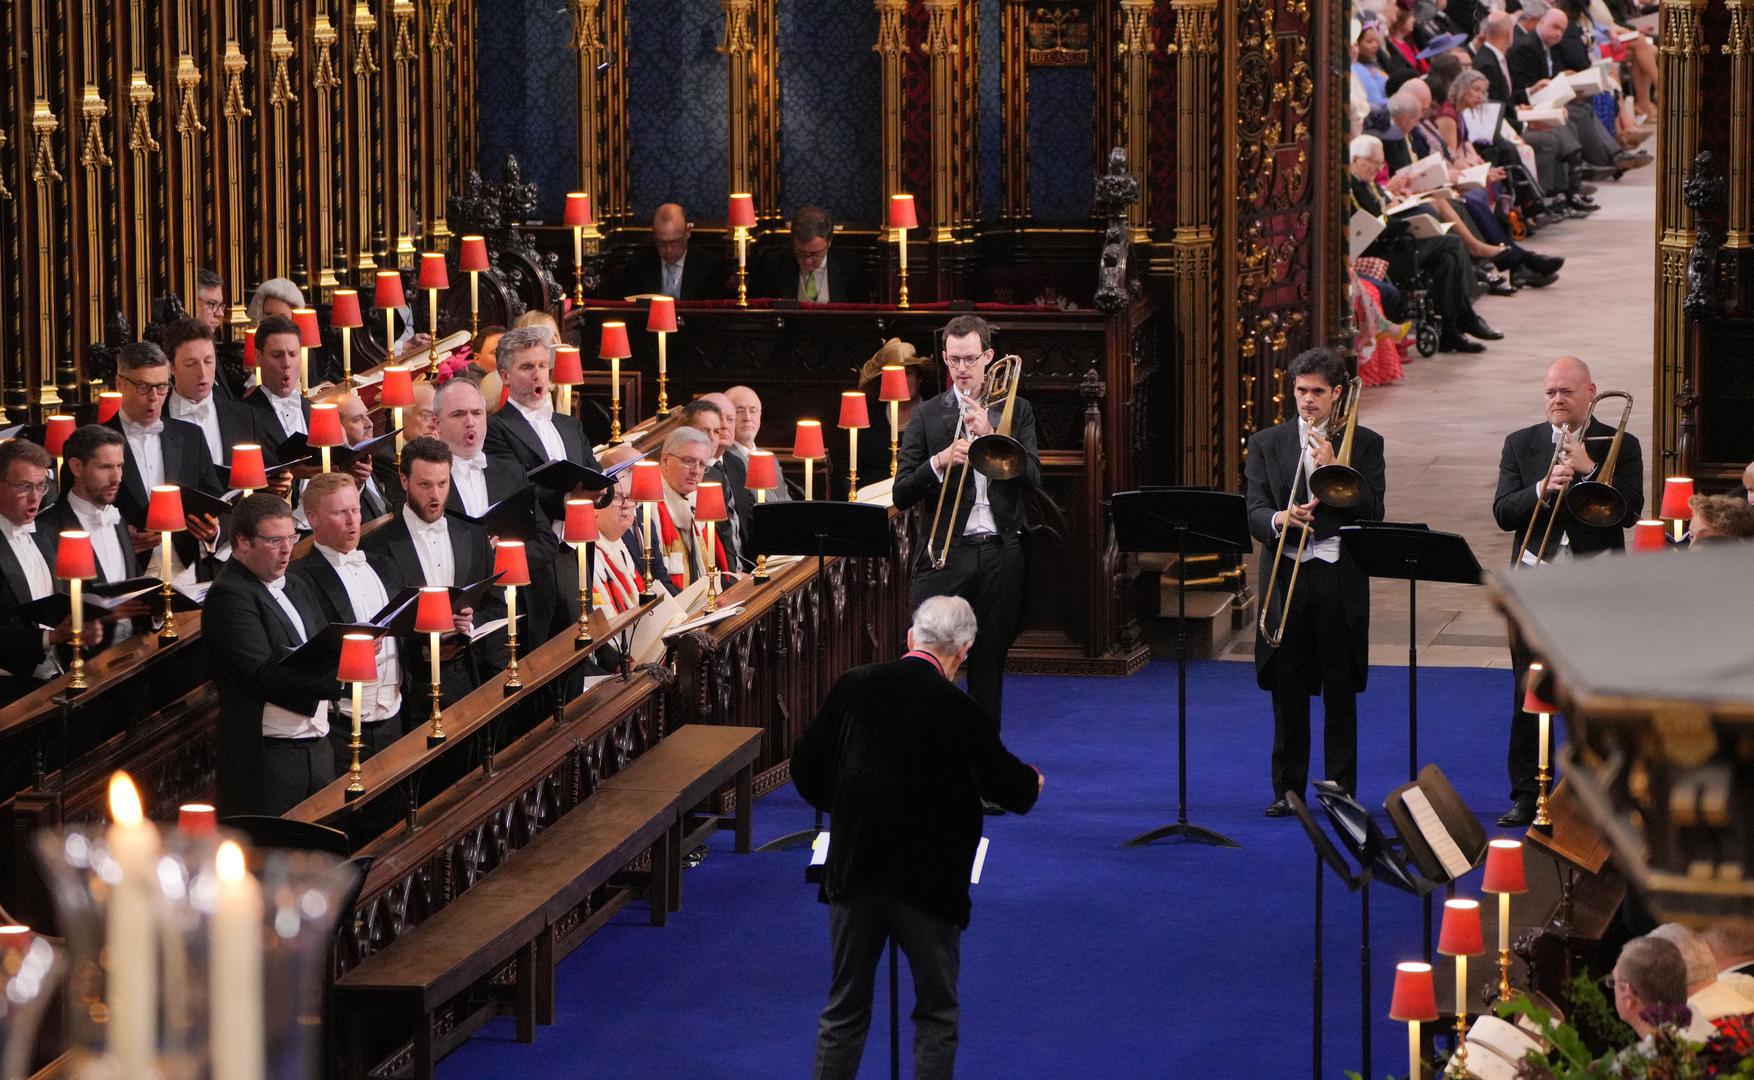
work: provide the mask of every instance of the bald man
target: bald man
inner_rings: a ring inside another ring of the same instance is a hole
[[[1615,429],[1602,419],[1591,419],[1580,440],[1578,430],[1585,422],[1598,393],[1587,365],[1576,357],[1560,357],[1548,366],[1543,380],[1544,420],[1509,434],[1504,442],[1493,512],[1499,528],[1512,534],[1513,558],[1531,522],[1536,520],[1531,549],[1539,547],[1553,505],[1567,485],[1596,479]],[[1642,455],[1638,439],[1628,431],[1622,440],[1612,482],[1626,502],[1622,519],[1602,528],[1576,520],[1562,502],[1541,562],[1553,562],[1624,549],[1624,531],[1638,520],[1644,506]],[[1521,709],[1531,655],[1513,636],[1511,648],[1515,679],[1508,763],[1513,805],[1498,821],[1504,827],[1523,827],[1533,821],[1537,790],[1538,720]],[[1566,446],[1557,464],[1548,472],[1562,438]],[[1525,566],[1537,565],[1532,550],[1522,558]],[[1618,412],[1611,409],[1608,420],[1618,420]]]
[[[629,259],[623,281],[623,292],[629,295],[662,293],[681,301],[720,299],[725,295],[726,273],[723,259],[705,245],[697,249],[690,244],[692,228],[684,208],[676,203],[665,203],[657,208],[652,221],[653,246],[637,250]]]

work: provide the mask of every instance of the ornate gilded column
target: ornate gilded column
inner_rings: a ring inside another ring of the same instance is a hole
[[[1662,7],[1661,50],[1663,120],[1661,142],[1662,165],[1658,201],[1661,230],[1658,243],[1659,270],[1655,348],[1653,435],[1657,450],[1649,456],[1651,490],[1673,470],[1680,416],[1676,401],[1688,376],[1687,361],[1691,353],[1689,326],[1683,309],[1688,251],[1694,240],[1693,211],[1684,203],[1683,188],[1698,148],[1698,108],[1701,59],[1707,51],[1699,18],[1708,0],[1664,0]]]
[[[385,171],[386,236],[395,229],[394,261],[397,266],[408,266],[415,261],[413,197],[414,189],[414,167],[410,137],[414,114],[411,105],[411,65],[418,58],[412,30],[416,12],[413,0],[393,0],[391,7],[394,105],[393,114],[386,112],[386,127],[393,126],[394,176]]]
[[[923,0],[929,19],[925,49],[930,58],[932,135],[931,152],[932,176],[930,238],[935,244],[949,245],[955,242],[954,229],[957,217],[956,162],[961,149],[955,141],[956,86],[955,62],[960,50],[954,20],[958,0]]]
[[[13,355],[6,346],[5,332],[8,322],[6,307],[6,290],[0,288],[0,383],[3,387],[5,414],[12,422],[23,422],[28,419],[29,402],[26,381],[24,358],[20,356],[13,363]],[[15,198],[6,183],[6,169],[0,166],[0,202],[10,202]],[[6,224],[12,215],[0,213],[0,253],[7,251]],[[0,128],[0,162],[9,139],[4,130]]]
[[[361,283],[372,280],[370,276],[377,268],[373,253],[373,226],[371,178],[374,171],[371,164],[374,159],[371,143],[372,125],[373,78],[379,71],[374,44],[377,21],[365,0],[357,0],[352,10],[352,22],[354,34],[354,58],[353,71],[356,81],[356,103],[359,113],[354,119],[356,146],[356,170],[358,220],[354,264],[362,272]]]
[[[430,25],[427,43],[430,55],[429,98],[431,102],[432,134],[426,145],[429,170],[423,192],[430,248],[446,251],[451,234],[446,218],[451,172],[452,122],[449,116],[453,82],[450,76],[450,55],[454,48],[454,37],[452,32],[453,0],[435,0],[428,8]]]
[[[58,305],[57,283],[67,281],[57,262],[55,242],[57,216],[52,205],[56,186],[64,181],[56,166],[53,138],[60,124],[51,107],[47,44],[47,25],[43,0],[33,0],[33,46],[32,53],[34,99],[31,121],[30,173],[35,189],[34,209],[37,263],[38,373],[37,404],[45,407],[62,402],[55,383],[57,348],[55,313]]]
[[[1212,218],[1212,156],[1215,68],[1218,46],[1218,0],[1173,0],[1176,35],[1170,48],[1177,61],[1177,223],[1171,241],[1169,271],[1175,282],[1175,324],[1185,389],[1182,394],[1182,483],[1222,482],[1209,450],[1215,440],[1215,403],[1222,395],[1214,337],[1218,283],[1214,274],[1215,233]]]
[[[345,264],[345,245],[337,239],[334,200],[334,93],[341,85],[332,51],[340,37],[327,12],[320,7],[312,24],[311,41],[314,63],[310,91],[315,95],[316,117],[316,165],[317,185],[315,206],[317,247],[315,263],[318,293],[326,298],[340,283],[336,271],[335,260],[340,259]]]
[[[884,196],[904,191],[902,176],[902,89],[904,56],[908,50],[905,22],[906,0],[873,0],[879,19],[877,38],[872,50],[880,55],[881,79],[881,113],[883,192]]]
[[[588,194],[593,223],[584,230],[584,239],[594,253],[601,236],[596,223],[605,210],[602,194],[602,168],[603,102],[600,96],[598,68],[605,54],[600,0],[573,0],[573,48],[578,54],[578,190]]]
[[[151,268],[156,261],[153,237],[149,158],[161,149],[154,135],[150,109],[156,95],[145,71],[144,33],[145,21],[142,0],[132,0],[130,14],[131,58],[132,70],[129,82],[129,126],[128,145],[131,155],[131,175],[135,303],[133,315],[135,329],[142,327],[151,319]]]
[[[1731,121],[1729,159],[1729,180],[1726,249],[1754,248],[1754,192],[1750,188],[1750,158],[1754,156],[1754,135],[1751,131],[1750,110],[1754,95],[1754,0],[1725,0],[1731,22],[1722,53],[1730,58],[1731,89],[1730,96]]]
[[[755,41],[750,22],[753,0],[722,0],[725,19],[724,37],[716,50],[727,57],[728,101],[728,172],[730,189],[734,192],[752,191],[754,186],[751,148],[751,119],[753,108],[751,89],[750,67],[755,49]]]
[[[178,53],[175,76],[177,99],[173,127],[178,137],[178,192],[181,274],[177,286],[189,311],[195,310],[195,280],[201,252],[200,227],[201,223],[200,190],[202,186],[201,157],[197,140],[206,129],[200,115],[199,92],[201,73],[194,60],[192,44],[194,28],[186,0],[177,5],[177,29]]]
[[[1141,250],[1150,241],[1146,222],[1150,187],[1142,182],[1148,166],[1149,67],[1151,43],[1149,19],[1154,0],[1120,0],[1121,18],[1116,49],[1122,65],[1121,82],[1125,89],[1123,141],[1127,151],[1129,166],[1141,180],[1139,197],[1127,210],[1132,243]]]
[[[289,114],[298,99],[292,84],[290,65],[295,53],[295,48],[283,24],[283,14],[277,0],[273,12],[273,24],[269,36],[268,61],[271,78],[268,102],[271,107],[273,152],[266,165],[272,174],[272,199],[273,236],[272,252],[265,263],[275,276],[290,277],[292,271],[291,208],[289,185],[291,158]]]
[[[225,195],[226,233],[231,239],[231,251],[222,254],[227,280],[227,291],[232,300],[228,318],[230,326],[239,331],[248,325],[245,291],[247,283],[245,243],[246,229],[243,208],[246,196],[243,185],[243,166],[248,150],[243,134],[243,121],[253,115],[245,102],[244,83],[247,61],[237,37],[237,13],[233,3],[228,0],[225,7],[225,40],[223,48],[223,68],[225,79],[221,110],[225,125],[226,189]]]
[[[1002,11],[1002,48],[1001,75],[1002,97],[1002,218],[1020,224],[1025,223],[1030,218],[1028,157],[1029,153],[1027,91],[1028,83],[1027,40],[1028,0],[1007,0]]]
[[[102,97],[98,83],[100,61],[97,46],[97,30],[93,0],[83,0],[81,28],[84,83],[81,104],[82,127],[79,162],[84,172],[83,228],[85,237],[87,335],[93,341],[101,340],[103,333],[103,304],[106,290],[104,226],[105,218],[104,179],[113,162],[105,147],[102,122],[108,113],[108,107]],[[83,348],[75,348],[76,361],[83,376]]]

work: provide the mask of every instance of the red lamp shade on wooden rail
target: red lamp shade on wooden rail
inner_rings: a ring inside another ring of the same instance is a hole
[[[1636,522],[1633,531],[1633,549],[1640,552],[1663,550],[1667,544],[1665,522],[1654,519],[1643,519]]]
[[[384,370],[384,376],[380,389],[380,405],[392,408],[407,408],[415,405],[412,384],[412,370],[404,367],[389,367]]]
[[[569,227],[584,227],[593,224],[591,213],[589,193],[573,192],[566,195],[563,224]]]
[[[190,803],[179,806],[178,823],[178,831],[187,836],[215,836],[219,830],[216,809],[212,804],[198,803]]]
[[[293,310],[292,314],[299,331],[302,347],[311,348],[318,348],[322,346],[321,332],[317,312],[313,309],[302,308]]]
[[[44,446],[50,455],[58,458],[62,456],[65,442],[77,426],[75,418],[68,415],[55,415],[46,417],[44,435]]]
[[[256,444],[234,444],[232,451],[229,477],[231,486],[236,489],[253,491],[267,486],[262,446]]]
[[[599,355],[599,359],[623,359],[631,357],[631,349],[625,321],[607,321],[601,326]]]
[[[803,459],[821,459],[827,455],[820,421],[811,419],[797,421],[793,452],[794,456]]]
[[[631,488],[630,497],[632,501],[642,503],[657,503],[663,500],[663,492],[660,465],[656,462],[643,460],[635,462],[631,470]]]
[[[55,578],[63,580],[88,580],[97,577],[94,551],[89,533],[78,530],[68,530],[59,535],[55,565]]]
[[[648,332],[663,332],[670,333],[677,332],[678,326],[674,298],[667,296],[657,296],[652,298],[648,312],[648,318],[646,328]]]
[[[890,365],[882,368],[879,395],[879,400],[886,402],[909,400],[910,395],[907,382],[905,367],[897,365]]]
[[[1519,894],[1527,891],[1527,885],[1522,846],[1520,841],[1505,839],[1490,840],[1482,886],[1484,891],[1496,894]]]
[[[697,489],[695,511],[698,520],[704,522],[726,521],[728,517],[723,488],[719,482],[708,481],[700,484]]]
[[[455,627],[452,605],[448,589],[442,586],[428,586],[421,589],[418,597],[414,629],[418,633],[447,633]]]
[[[1391,1019],[1403,1022],[1427,1022],[1436,1020],[1438,1016],[1432,965],[1421,962],[1404,962],[1397,965],[1390,1010]]]
[[[890,199],[887,225],[894,229],[912,229],[918,227],[918,222],[914,196],[910,194],[891,194]]]
[[[1471,899],[1456,898],[1446,901],[1437,950],[1440,954],[1450,956],[1473,956],[1481,954],[1485,951],[1479,901]]]
[[[1523,711],[1528,713],[1553,715],[1560,711],[1557,707],[1538,693],[1534,679],[1530,678],[1525,693],[1522,705]]]
[[[779,486],[779,472],[776,457],[772,452],[758,449],[751,451],[749,458],[746,485],[750,490],[776,490]]]
[[[862,391],[843,391],[841,398],[839,417],[837,426],[844,429],[870,427],[867,398]]]
[[[1665,479],[1659,514],[1660,518],[1675,520],[1690,520],[1692,513],[1690,502],[1695,493],[1694,480],[1689,477],[1670,477]]]
[[[727,225],[733,228],[753,228],[757,222],[751,193],[732,193],[729,197]]]
[[[339,415],[339,406],[332,403],[317,403],[312,406],[308,422],[307,442],[312,447],[337,447],[347,443]]]
[[[348,634],[343,637],[337,672],[337,680],[346,683],[362,683],[374,681],[378,676],[375,642],[372,636],[365,634]]]
[[[417,282],[417,288],[425,290],[442,290],[450,288],[444,253],[432,252],[422,253]]]
[[[567,345],[556,345],[554,352],[554,364],[552,378],[553,383],[557,385],[573,386],[581,384],[584,380],[580,353],[578,347]]]
[[[406,304],[402,278],[398,270],[377,271],[374,295],[374,306],[380,310],[400,308]]]
[[[338,328],[359,328],[364,326],[358,291],[353,289],[336,289],[332,295],[331,306],[331,325]]]
[[[122,401],[122,394],[118,391],[100,392],[97,413],[97,423],[106,423],[118,414]],[[246,340],[246,365],[254,368],[254,336],[250,335]]]
[[[570,499],[565,501],[565,515],[563,527],[563,541],[570,544],[577,544],[599,540],[599,533],[595,513],[595,505],[593,501],[584,499]]]
[[[501,575],[498,582],[503,586],[528,586],[531,581],[526,550],[523,542],[503,540],[495,547],[494,573]]]
[[[180,487],[175,485],[162,485],[151,488],[145,523],[146,531],[158,533],[184,531],[187,526]]]
[[[490,265],[484,236],[463,236],[460,241],[459,256],[459,269],[466,272],[484,272],[490,269]]]

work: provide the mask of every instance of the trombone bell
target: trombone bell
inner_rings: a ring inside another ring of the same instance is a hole
[[[1027,453],[1019,442],[1007,434],[996,431],[975,439],[968,448],[968,462],[973,469],[990,480],[1009,480],[1021,475],[1025,468]]]
[[[1311,494],[1323,504],[1340,509],[1354,507],[1364,500],[1365,493],[1365,482],[1361,473],[1348,465],[1334,463],[1318,468],[1309,476],[1308,485]]]
[[[1610,398],[1624,399],[1623,410],[1603,461],[1597,468],[1596,479],[1571,484],[1564,498],[1565,507],[1575,518],[1590,526],[1605,528],[1613,526],[1624,520],[1627,509],[1626,499],[1613,485],[1621,445],[1633,407],[1633,396],[1625,391],[1611,390],[1599,394],[1591,404],[1589,416],[1579,430],[1585,432],[1598,404]]]

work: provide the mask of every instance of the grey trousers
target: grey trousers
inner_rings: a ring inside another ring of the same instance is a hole
[[[874,980],[884,947],[891,935],[905,955],[915,988],[914,1029],[915,1080],[949,1080],[953,1075],[959,1012],[957,993],[961,929],[953,923],[900,900],[882,896],[859,896],[829,905],[832,978],[828,1005],[821,1014],[812,1075],[815,1080],[850,1080],[857,1075],[871,1019]]]
[[[1574,98],[1567,106],[1569,128],[1577,135],[1585,162],[1592,166],[1605,167],[1612,166],[1614,158],[1620,147],[1596,113],[1589,98]]]

